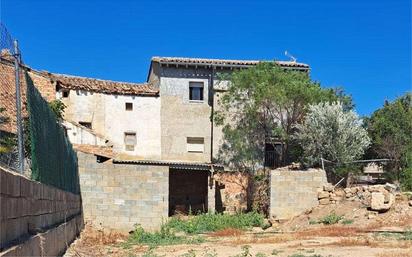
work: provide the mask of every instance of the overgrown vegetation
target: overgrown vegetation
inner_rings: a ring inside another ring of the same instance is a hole
[[[174,234],[176,233],[171,232],[170,228],[166,226],[161,227],[160,231],[154,232],[148,232],[144,230],[141,226],[136,226],[135,230],[129,237],[127,241],[124,246],[127,247],[134,244],[141,244],[148,245],[151,247],[162,245],[186,244],[200,243],[205,241],[200,237],[192,237],[178,236]]]
[[[240,213],[235,215],[221,214],[200,214],[196,216],[191,216],[188,220],[184,220],[177,218],[172,218],[166,223],[162,225],[160,231],[150,232],[145,231],[141,226],[137,226],[124,245],[126,247],[136,244],[148,245],[151,247],[155,247],[161,245],[188,244],[194,244],[206,241],[203,237],[194,235],[202,233],[217,231],[230,228],[235,229],[245,229],[263,225],[263,215],[253,212],[250,213]],[[176,235],[176,232],[184,232],[189,235]]]
[[[367,121],[367,129],[369,134],[372,139],[372,145],[368,155],[369,158],[388,158],[393,160],[388,162],[385,169],[388,170],[392,180],[399,182],[404,190],[412,190],[412,103],[412,94],[408,93],[391,102],[385,102],[383,107],[375,111]]]
[[[330,215],[325,216],[319,220],[319,223],[321,223],[325,225],[330,225],[335,224],[342,220],[343,218],[343,216],[338,215],[334,213],[328,214]]]
[[[66,106],[63,102],[57,99],[58,100],[54,100],[48,103],[50,108],[59,120],[63,119],[63,117]]]
[[[326,102],[313,105],[309,105],[305,121],[301,124],[296,125],[297,131],[295,137],[300,145],[304,149],[302,159],[304,163],[311,166],[315,164],[319,165],[322,157],[339,165],[352,162],[360,157],[364,154],[364,150],[369,146],[370,142],[367,131],[362,127],[363,122],[354,111],[345,111],[343,106],[340,102],[334,103],[330,103]]]
[[[176,231],[181,231],[190,234],[194,234],[217,231],[229,228],[240,229],[245,229],[255,227],[259,227],[263,225],[263,221],[264,219],[263,215],[255,212],[251,212],[247,213],[241,213],[233,215],[225,214],[212,214],[208,213],[204,214],[200,214],[196,216],[192,216],[189,220],[184,220],[174,217],[170,219],[168,223],[163,226]]]
[[[230,81],[230,85],[220,102],[222,110],[215,113],[214,118],[217,124],[223,125],[223,132],[225,141],[219,153],[220,161],[231,165],[238,170],[245,171],[254,171],[263,161],[264,145],[275,140],[284,142],[283,163],[297,160],[301,152],[301,148],[296,144],[291,136],[295,131],[295,125],[302,122],[305,116],[308,104],[330,101],[343,101],[347,108],[352,108],[352,99],[338,90],[320,88],[319,83],[312,81],[307,73],[293,70],[286,70],[273,62],[266,62],[250,68],[233,72],[228,78],[221,78]]]

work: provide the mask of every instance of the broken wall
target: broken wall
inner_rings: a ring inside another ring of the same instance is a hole
[[[279,169],[270,171],[270,195],[269,218],[279,220],[289,219],[300,214],[306,210],[318,205],[318,190],[322,189],[327,182],[327,179],[325,171],[321,169],[295,170]]]

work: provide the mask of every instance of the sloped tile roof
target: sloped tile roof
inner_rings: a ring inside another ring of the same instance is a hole
[[[6,120],[7,121],[0,124],[0,130],[11,133],[16,133],[17,129],[16,114],[16,105],[15,82],[15,72],[14,63],[6,58],[0,57],[0,107],[6,109],[0,115],[2,120]],[[37,72],[26,66],[21,66],[20,73],[20,86],[22,106],[22,117],[25,118],[28,116],[27,110],[26,97],[27,83],[25,73],[26,70],[28,75],[45,100],[50,102],[55,99],[55,88],[53,84],[49,79],[42,76]]]
[[[58,83],[59,88],[74,90],[82,90],[101,93],[114,94],[141,95],[153,96],[157,96],[160,91],[149,83],[137,83],[121,82],[91,78],[74,76],[61,74],[57,74],[48,72],[43,72],[44,75],[50,77],[50,79]]]
[[[103,156],[109,158],[113,158],[114,156],[113,150],[111,147],[105,146],[90,145],[84,144],[73,144],[73,147],[75,150],[96,155]]]
[[[266,62],[263,60],[240,60],[218,59],[192,58],[171,57],[153,57],[151,62],[156,62],[164,64],[192,65],[214,65],[219,67],[229,66],[227,67],[236,66],[252,66],[256,65],[261,62]],[[282,66],[287,67],[292,67],[299,68],[308,69],[310,68],[308,64],[301,63],[289,61],[274,61]]]
[[[4,108],[4,111],[0,113],[0,118],[3,122],[0,122],[0,130],[6,132],[15,134],[17,130],[16,113],[16,104],[15,81],[15,70],[13,64],[4,59],[0,59],[0,108]],[[22,105],[22,116],[27,118],[26,99],[26,82],[25,78],[24,73],[20,73],[20,82]]]

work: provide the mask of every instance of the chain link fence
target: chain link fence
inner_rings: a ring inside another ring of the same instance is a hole
[[[23,128],[24,122],[23,118],[27,112],[24,107],[25,87],[26,83],[21,69],[22,65],[21,57],[16,40],[11,36],[4,24],[0,23],[0,164],[12,170],[28,175],[30,170],[28,163],[31,157],[25,154],[23,136],[24,133]]]
[[[77,156],[72,147],[61,124],[31,79],[29,70],[23,63],[17,42],[9,33],[4,25],[0,23],[0,131],[0,166],[20,173],[40,182],[74,193],[79,194],[79,184],[77,160]]]

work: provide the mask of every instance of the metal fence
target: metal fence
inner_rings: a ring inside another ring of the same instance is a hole
[[[4,25],[0,23],[0,48],[1,52],[0,59],[0,165],[28,176],[37,181],[74,193],[79,194],[79,185],[77,157],[68,139],[61,123],[42,96],[31,79],[29,69],[23,64],[17,41],[12,38]]]
[[[13,39],[4,24],[0,23],[0,99],[0,163],[7,166],[10,169],[23,173],[30,170],[28,165],[24,166],[30,158],[26,158],[24,149],[22,107],[22,94],[21,90],[25,88],[25,83],[22,72],[22,60],[18,46],[17,40]]]

